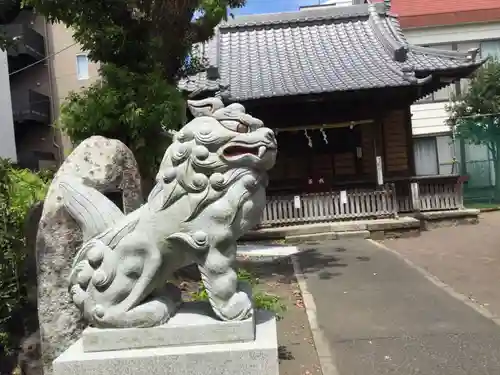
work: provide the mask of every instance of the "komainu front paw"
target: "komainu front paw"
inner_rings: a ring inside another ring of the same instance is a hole
[[[99,305],[95,307],[92,313],[92,321],[97,328],[144,328],[156,326],[164,324],[174,315],[180,305],[180,301],[175,301],[165,296],[156,296],[146,300],[146,301],[140,305],[135,307],[128,311],[122,311],[116,306],[103,311]]]
[[[252,316],[253,310],[253,306],[251,294],[251,288],[245,284],[240,286],[240,291],[236,292],[228,301],[223,304],[219,310],[219,315],[221,319],[231,321],[243,320],[248,318]]]

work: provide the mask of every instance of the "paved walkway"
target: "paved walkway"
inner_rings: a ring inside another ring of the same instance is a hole
[[[315,246],[313,250],[300,255],[299,261],[306,280],[307,287],[315,300],[318,323],[329,343],[339,375],[383,375],[387,374],[408,375],[481,375],[500,374],[500,327],[434,284],[396,255],[364,240],[334,241]]]
[[[481,213],[479,225],[466,225],[450,228],[441,228],[422,233],[419,237],[390,240],[384,241],[385,245],[395,250],[418,266],[423,268],[457,291],[467,296],[474,302],[486,308],[500,317],[500,212]]]

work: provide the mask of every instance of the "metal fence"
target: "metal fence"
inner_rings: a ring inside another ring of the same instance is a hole
[[[442,135],[438,136],[419,137],[415,139],[414,144],[416,169],[417,175],[421,176],[430,175],[455,175],[459,174],[467,178],[463,186],[464,202],[467,206],[478,206],[495,204],[500,204],[500,199],[495,198],[495,179],[495,165],[491,153],[486,145],[479,145],[471,144],[466,141],[454,138],[450,135]]]
[[[486,145],[472,145],[460,140],[459,143],[459,170],[461,174],[467,176],[467,180],[464,186],[464,200],[467,205],[474,205],[500,203],[495,197],[495,165],[492,157]]]

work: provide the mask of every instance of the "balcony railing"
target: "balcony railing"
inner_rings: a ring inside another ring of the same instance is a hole
[[[48,125],[50,122],[50,98],[47,96],[32,90],[13,90],[11,94],[13,114],[14,121],[17,123],[30,122],[36,122]]]
[[[8,38],[13,41],[13,45],[8,48],[9,68],[12,66],[17,69],[29,64],[43,59],[46,55],[44,37],[27,24],[9,24],[2,27],[7,37]]]

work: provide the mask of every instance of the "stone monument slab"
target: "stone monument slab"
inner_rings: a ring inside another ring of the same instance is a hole
[[[236,342],[221,344],[172,346],[138,349],[92,352],[85,352],[83,348],[83,339],[79,340],[53,362],[53,375],[123,375],[127,374],[142,375],[191,375],[196,374],[213,375],[279,375],[276,321],[272,313],[264,311],[255,311],[256,329],[255,340],[247,342]]]
[[[86,328],[82,335],[82,347],[84,352],[90,352],[133,349],[172,346],[195,345],[242,342],[255,341],[255,323],[253,317],[242,321],[221,321],[216,317],[208,303],[200,302],[185,303],[167,324],[149,328],[134,328],[112,329]]]

